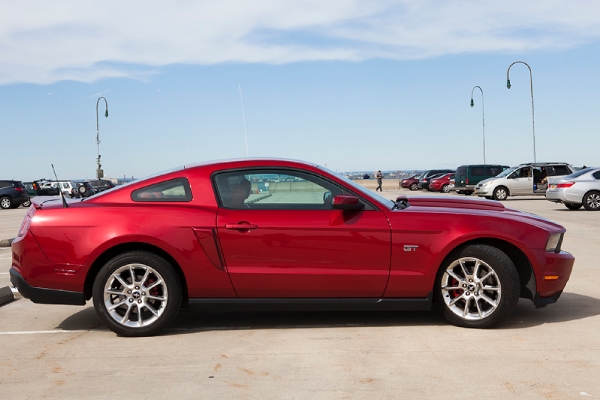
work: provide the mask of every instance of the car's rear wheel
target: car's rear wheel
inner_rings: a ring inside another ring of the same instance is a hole
[[[494,247],[486,245],[469,245],[454,254],[439,272],[436,280],[435,299],[437,307],[447,320],[458,326],[474,328],[487,328],[493,326],[512,313],[519,299],[520,288],[519,275],[513,263],[505,253]]]
[[[12,208],[13,202],[11,198],[7,196],[3,196],[5,197],[0,198],[0,208],[4,209],[8,209]]]
[[[505,188],[505,187],[499,186],[501,187],[496,188],[493,193],[493,199],[501,201],[506,199],[508,196],[508,189]]]
[[[22,206],[25,208],[27,208],[31,205],[31,201],[29,200],[23,203],[22,202]]]
[[[415,191],[419,189],[419,187],[417,183],[412,183],[409,187],[409,188],[411,191]]]
[[[570,210],[577,210],[581,208],[583,204],[565,203],[563,204]]]
[[[164,259],[152,253],[140,251],[132,251],[124,253],[113,258],[102,267],[95,280],[93,288],[93,298],[94,306],[99,317],[106,326],[114,332],[123,336],[147,336],[156,334],[174,318],[180,308],[182,293],[180,279],[171,265]]]
[[[600,192],[594,191],[593,191],[586,194],[583,199],[583,205],[586,210],[591,211],[596,211],[600,210]]]
[[[446,184],[442,186],[441,191],[441,192],[445,193],[449,193],[450,189],[448,184]]]

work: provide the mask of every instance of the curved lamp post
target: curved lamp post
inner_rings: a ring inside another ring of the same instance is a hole
[[[476,88],[477,88],[481,91],[482,99],[482,120],[483,140],[483,161],[484,165],[486,164],[485,147],[485,128],[484,107],[484,96],[482,88],[479,86],[474,86],[472,90],[470,106],[474,107],[473,93],[475,89]]]
[[[520,63],[526,65],[529,70],[530,76],[530,90],[531,94],[532,114],[532,122],[533,144],[533,161],[536,162],[536,153],[535,130],[534,107],[534,100],[532,80],[532,71],[529,65],[522,61],[516,61],[509,66],[507,70],[507,88],[510,89],[511,85],[509,77],[509,72],[511,67],[515,64]]]
[[[100,161],[101,157],[99,151],[100,140],[99,137],[99,130],[98,109],[98,105],[101,99],[103,99],[105,103],[106,108],[105,113],[105,117],[108,117],[108,105],[107,100],[103,97],[99,97],[96,104],[96,114],[97,130],[96,135],[97,153],[98,151],[97,160],[97,169],[96,173],[97,179],[102,179],[103,177],[103,170],[101,169],[101,165]]]

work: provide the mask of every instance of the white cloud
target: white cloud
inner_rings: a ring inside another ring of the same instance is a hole
[[[61,80],[91,81],[109,77],[146,78],[161,66],[178,63],[195,64],[212,64],[226,62],[275,63],[317,60],[362,60],[372,58],[413,59],[469,52],[517,52],[572,47],[600,38],[600,3],[594,0],[579,0],[576,4],[563,0],[527,2],[514,0],[492,1],[454,0],[304,0],[252,1],[230,0],[211,1],[199,0],[144,1],[110,0],[103,1],[65,0],[43,1],[35,0],[1,1],[0,6],[0,83],[28,82],[45,84]]]

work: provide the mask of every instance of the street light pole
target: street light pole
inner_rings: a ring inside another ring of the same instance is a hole
[[[532,122],[533,144],[533,161],[536,162],[536,152],[535,129],[534,106],[533,84],[532,83],[532,71],[529,65],[522,61],[516,61],[509,66],[507,70],[507,88],[510,89],[511,85],[509,77],[509,72],[511,67],[515,64],[520,63],[526,65],[529,70],[530,76],[530,90],[531,94],[532,114]]]
[[[474,106],[473,95],[475,88],[477,88],[481,91],[482,99],[482,120],[483,140],[483,161],[484,165],[486,164],[485,145],[485,127],[484,106],[484,94],[482,88],[479,86],[474,86],[472,90],[470,106],[472,107]]]
[[[100,160],[101,158],[99,150],[100,141],[99,136],[99,130],[98,109],[98,105],[101,99],[103,99],[105,103],[106,108],[105,113],[105,117],[108,117],[108,105],[107,100],[103,97],[99,97],[96,104],[96,116],[97,128],[96,135],[97,153],[97,169],[96,173],[97,179],[102,179],[104,175],[103,174],[103,170],[101,169],[101,165]]]

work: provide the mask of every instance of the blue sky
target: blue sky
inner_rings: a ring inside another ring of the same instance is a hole
[[[239,86],[242,90],[250,157],[282,157],[312,161],[338,171],[444,168],[483,161],[481,92],[474,92],[475,107],[469,107],[471,91],[476,84],[484,89],[486,162],[513,165],[534,160],[529,70],[520,63],[510,68],[511,90],[506,89],[506,70],[513,61],[525,61],[532,67],[537,161],[565,161],[577,165],[599,165],[600,133],[599,100],[600,94],[600,3],[593,1],[524,2],[511,0],[478,3],[470,1],[349,1],[236,1],[92,1],[58,0],[51,2],[0,0],[0,146],[3,164],[0,178],[27,180],[52,177],[51,162],[61,179],[94,178],[96,166],[96,100],[102,95],[108,100],[109,118],[103,118],[104,102],[100,103],[100,152],[106,177],[140,177],[183,164],[215,159],[246,157],[246,145]]]

